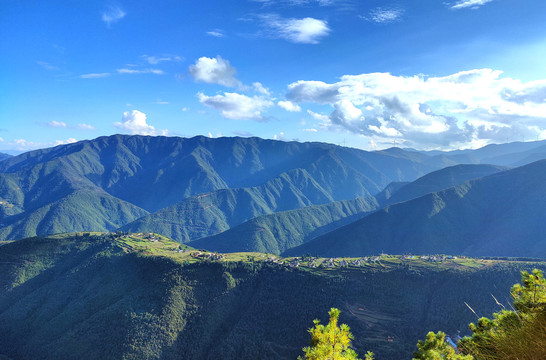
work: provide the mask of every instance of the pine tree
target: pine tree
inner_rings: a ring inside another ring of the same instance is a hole
[[[308,330],[311,335],[311,346],[303,348],[304,356],[297,359],[302,360],[359,360],[356,352],[350,348],[353,337],[348,326],[345,323],[338,327],[338,320],[340,313],[339,309],[331,308],[328,314],[330,315],[328,326],[321,325],[319,320],[314,320],[314,327]],[[369,352],[365,355],[365,360],[373,360],[373,353]]]

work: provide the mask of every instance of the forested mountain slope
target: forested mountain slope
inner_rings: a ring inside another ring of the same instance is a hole
[[[189,242],[188,245],[193,247],[222,252],[253,251],[280,254],[288,249],[302,244],[314,238],[351,222],[378,208],[378,204],[372,196],[368,198],[358,198],[351,200],[344,200],[321,205],[308,206],[297,210],[285,211],[257,217],[216,235]]]
[[[440,191],[463,183],[469,180],[476,179],[483,177],[509,169],[510,168],[493,165],[472,164],[466,165],[465,164],[447,167],[427,174],[412,182],[401,185],[394,189],[386,189],[387,195],[382,195],[385,199],[381,206],[402,202],[420,197],[427,194]]]
[[[392,181],[404,181],[411,180],[444,166],[442,161],[432,160],[426,155],[403,151],[374,153],[322,143],[303,143],[266,140],[255,138],[225,138],[211,139],[203,137],[188,138],[113,135],[26,153],[0,161],[0,239],[15,239],[36,234],[82,230],[112,230],[146,214],[178,203],[190,197],[222,189],[255,187],[285,176],[292,171],[301,173],[328,194],[328,198],[336,201],[375,194]],[[72,209],[93,204],[94,210],[84,210],[94,218],[85,220]],[[52,213],[59,205],[67,202],[71,205]],[[124,216],[111,216],[118,208],[123,210]]]
[[[417,341],[431,329],[440,329],[450,334],[465,331],[467,324],[476,317],[463,303],[467,303],[479,314],[488,314],[499,309],[491,294],[506,305],[509,287],[520,279],[519,270],[545,266],[540,263],[476,260],[467,259],[434,264],[419,260],[404,260],[388,256],[375,264],[329,268],[289,267],[290,259],[268,262],[259,254],[229,254],[219,261],[190,255],[196,252],[176,252],[177,244],[162,238],[148,240],[137,235],[82,234],[27,239],[0,246],[0,354],[19,359],[118,359],[122,358],[183,359],[294,359],[309,342],[308,329],[317,317],[322,320],[331,306],[342,310],[340,321],[349,325],[355,337],[353,344],[358,352],[373,350],[381,360],[409,359]]]
[[[370,197],[365,199],[360,198],[290,211],[261,216],[213,236],[191,242],[192,246],[209,250],[229,252],[236,251],[258,251],[278,254],[359,219],[383,206],[393,203],[401,202],[422,196],[426,194],[461,184],[470,179],[478,178],[504,170],[504,167],[488,165],[457,165],[432,172],[410,183],[394,182],[374,198]],[[123,230],[140,231],[147,229],[163,233],[159,228],[149,226],[138,228],[127,227]],[[154,216],[150,215],[145,218]]]
[[[437,253],[463,254],[474,256],[513,256],[546,257],[546,223],[543,219],[546,211],[546,159],[531,164],[467,182],[461,185],[402,203],[392,205],[353,223],[317,238],[299,247],[287,251],[286,254],[319,254],[323,256],[360,256],[383,252],[392,253],[412,253],[416,254]]]

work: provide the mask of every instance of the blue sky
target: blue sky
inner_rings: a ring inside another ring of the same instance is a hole
[[[256,136],[280,140],[322,141],[371,150],[397,145],[422,149],[448,149],[478,147],[486,144],[546,138],[546,2],[542,0],[465,0],[391,1],[323,0],[119,1],[0,1],[0,151],[22,151],[118,133],[177,136]]]

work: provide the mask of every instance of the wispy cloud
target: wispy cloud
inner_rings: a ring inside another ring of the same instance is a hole
[[[177,55],[162,55],[158,56],[142,55],[141,57],[147,62],[152,65],[155,65],[161,62],[179,62],[183,60],[183,58]]]
[[[454,9],[460,9],[469,8],[476,9],[487,3],[494,1],[492,0],[459,0],[449,8]]]
[[[390,8],[378,7],[371,10],[367,16],[359,16],[368,21],[378,23],[391,23],[396,22],[400,20],[404,12],[404,10],[400,8]]]
[[[58,70],[59,68],[48,63],[43,61],[36,61],[36,64],[40,65],[43,68],[47,70]]]
[[[53,120],[46,124],[46,126],[54,128],[66,128],[67,126],[68,125],[64,122],[57,121]]]
[[[124,68],[120,69],[116,69],[119,74],[149,74],[162,75],[166,73],[163,70],[151,68],[143,69],[131,69]]]
[[[201,57],[194,64],[189,67],[189,73],[193,76],[195,81],[221,85],[229,87],[241,86],[241,82],[235,78],[236,73],[236,69],[231,65],[229,61],[219,56],[215,58]]]
[[[161,100],[162,99],[159,99],[154,103],[160,105],[165,105],[169,104],[169,102]]]
[[[267,30],[270,35],[276,38],[281,38],[294,43],[311,44],[317,44],[332,31],[328,26],[327,21],[308,17],[299,19],[295,18],[283,18],[275,14],[268,14],[266,15],[260,15],[259,18],[262,22],[262,24]]]
[[[105,73],[95,73],[83,74],[79,76],[80,78],[87,79],[91,79],[102,78],[107,77],[111,75],[111,74],[107,72]]]
[[[95,127],[89,124],[83,123],[81,123],[77,125],[77,128],[83,130],[95,130]]]
[[[126,12],[123,10],[118,6],[112,6],[105,10],[102,14],[102,21],[104,21],[107,25],[109,28],[113,23],[117,22],[126,16]]]
[[[216,29],[206,32],[206,34],[211,36],[221,38],[219,37],[224,37],[225,35],[223,31],[219,29]]]

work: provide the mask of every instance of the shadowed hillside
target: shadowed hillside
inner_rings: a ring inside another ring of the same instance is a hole
[[[299,247],[287,251],[286,254],[318,254],[324,256],[362,256],[381,252],[412,253],[416,254],[439,253],[464,254],[474,256],[515,256],[546,257],[546,223],[542,220],[546,210],[546,159],[525,166],[502,172],[483,178],[467,182],[458,186],[402,203],[392,205],[344,227],[329,233]]]
[[[261,358],[294,359],[308,342],[308,330],[316,317],[322,318],[329,308],[336,307],[342,310],[340,321],[349,325],[355,337],[354,345],[357,351],[372,349],[380,360],[409,358],[417,340],[431,329],[441,329],[449,333],[464,332],[467,324],[475,318],[463,302],[469,303],[478,314],[488,314],[498,309],[490,294],[505,303],[509,287],[519,280],[519,270],[544,266],[537,263],[465,259],[441,263],[431,263],[394,257],[382,257],[380,263],[312,268],[303,264],[298,268],[290,267],[291,259],[278,259],[273,263],[259,253],[228,254],[218,260],[207,256],[194,257],[195,251],[177,252],[178,244],[162,237],[139,234],[83,234],[27,239],[0,246],[0,339],[0,354],[19,359],[114,359],[125,358],[176,359]]]

